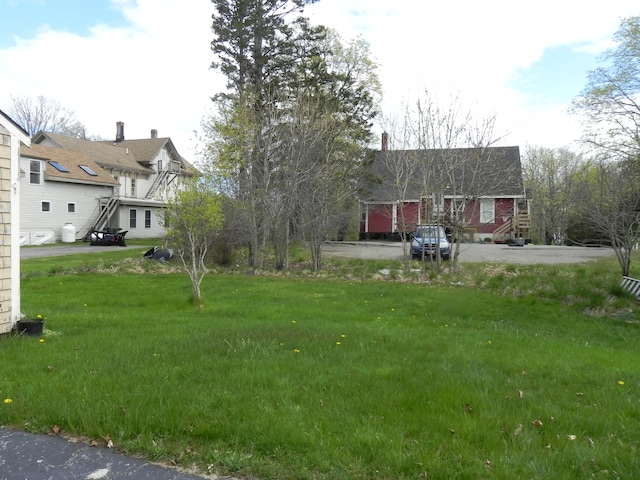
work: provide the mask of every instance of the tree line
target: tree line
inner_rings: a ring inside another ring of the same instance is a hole
[[[313,269],[321,269],[321,241],[353,235],[358,223],[357,193],[366,185],[370,159],[373,122],[380,118],[381,86],[368,44],[360,38],[346,41],[328,27],[313,25],[303,14],[305,6],[318,0],[212,0],[213,66],[227,78],[226,90],[213,93],[211,112],[203,118],[199,134],[202,177],[168,206],[169,233],[181,246],[187,268],[196,280],[206,272],[206,262],[192,262],[189,258],[210,256],[214,243],[246,246],[249,268],[263,268],[271,262],[277,269],[289,268],[291,243],[296,240],[306,241],[311,251]],[[534,239],[548,244],[601,237],[615,248],[624,275],[629,275],[632,247],[640,240],[640,16],[623,19],[614,38],[616,44],[601,57],[602,66],[591,72],[586,87],[572,102],[572,111],[584,118],[584,152],[528,146],[523,156],[525,183],[531,203]],[[502,139],[493,132],[495,118],[478,119],[461,109],[455,100],[447,109],[436,106],[426,89],[425,96],[406,108],[402,119],[380,119],[400,148],[410,143],[415,149],[492,146]],[[23,97],[16,97],[10,114],[32,134],[37,128],[86,138],[85,126],[55,102],[48,111],[44,97],[31,104]],[[396,163],[398,195],[402,195],[406,175],[423,175],[409,159],[403,164]],[[193,208],[198,192],[206,197],[201,208]],[[452,161],[444,173],[460,168]],[[196,236],[185,235],[184,229],[195,230]],[[182,225],[175,219],[190,216]]]

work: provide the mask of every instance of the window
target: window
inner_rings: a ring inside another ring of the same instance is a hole
[[[465,212],[466,202],[464,199],[457,198],[451,200],[453,209],[452,213],[452,217],[458,221],[464,221],[465,216]]]
[[[67,209],[68,213],[75,213],[76,209],[76,204],[74,203],[68,203],[67,205]]]
[[[151,210],[145,210],[145,228],[151,228]]]
[[[134,197],[136,196],[136,181],[135,179],[131,179],[131,196]]]
[[[129,227],[132,228],[136,228],[137,220],[137,211],[134,209],[130,209],[129,216]]]
[[[491,198],[492,199],[480,199],[480,223],[495,223],[495,199]]]
[[[80,168],[86,173],[91,176],[97,176],[97,172],[96,174],[89,166],[83,165],[79,165]]]
[[[48,163],[60,172],[67,173],[69,173],[69,170],[65,167],[59,163],[55,161],[49,161]]]
[[[30,160],[30,184],[40,185],[41,181],[42,165],[40,161],[36,160]]]
[[[43,212],[49,212],[51,208],[50,202],[46,201],[43,201],[41,204],[41,208]]]
[[[5,146],[10,146],[11,144],[11,136],[9,135],[4,134],[0,134],[0,144],[4,145]]]

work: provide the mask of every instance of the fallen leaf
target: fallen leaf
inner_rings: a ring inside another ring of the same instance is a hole
[[[581,397],[585,395],[581,392],[577,392],[576,395],[579,397]]]
[[[521,434],[523,426],[522,424],[519,424],[516,428],[513,433],[514,436],[519,436]]]
[[[572,441],[576,440],[577,436],[572,434],[568,435],[567,434],[568,439]]]
[[[95,439],[90,442],[90,447],[96,447],[98,446],[98,442]]]
[[[472,407],[468,403],[464,405],[464,410],[468,413],[472,413],[473,411]]]
[[[538,419],[535,420],[531,422],[534,427],[542,427],[543,425],[543,423]]]
[[[60,427],[58,425],[54,425],[51,430],[51,434],[56,435],[58,435],[60,432]]]
[[[107,435],[103,437],[103,438],[105,442],[105,446],[110,449],[111,448],[114,446],[113,442],[109,435]]]
[[[518,394],[519,398],[523,398],[524,396],[524,394],[522,390],[518,390]]]

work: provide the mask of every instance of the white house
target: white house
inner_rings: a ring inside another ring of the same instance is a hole
[[[39,132],[32,138],[32,149],[23,149],[21,158],[23,201],[21,238],[24,244],[35,243],[49,243],[62,239],[64,226],[72,225],[76,239],[84,239],[93,229],[116,228],[127,231],[126,238],[144,238],[161,237],[165,232],[162,222],[162,210],[184,183],[198,174],[197,170],[179,154],[170,138],[158,138],[156,130],[151,130],[151,137],[144,139],[124,140],[124,123],[118,121],[115,141],[91,141],[53,133]]]
[[[0,110],[0,216],[2,224],[0,231],[0,334],[8,333],[20,318],[20,245],[19,241],[20,203],[20,179],[19,163],[20,143],[30,146],[30,139],[28,134],[6,114]]]

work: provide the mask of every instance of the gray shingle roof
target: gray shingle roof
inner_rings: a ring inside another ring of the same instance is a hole
[[[361,200],[375,202],[392,202],[400,200],[418,200],[421,196],[441,192],[447,195],[474,197],[511,197],[523,195],[524,191],[519,149],[517,146],[502,147],[442,149],[422,150],[385,150],[376,152],[368,173],[368,179],[360,195]],[[403,198],[398,198],[403,190],[398,185],[405,182],[394,183],[394,178],[410,178]],[[397,175],[402,170],[403,175]]]

